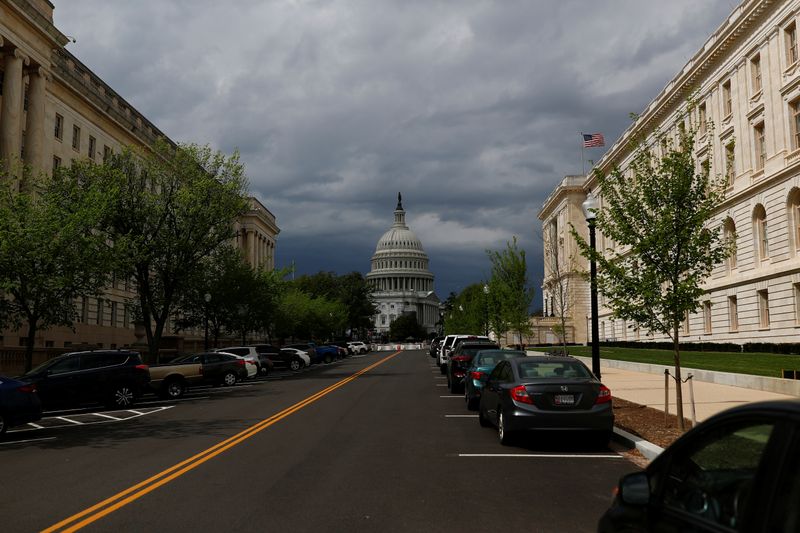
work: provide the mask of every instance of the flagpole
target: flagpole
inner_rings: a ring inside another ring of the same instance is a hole
[[[583,175],[584,177],[586,174],[585,166],[584,151],[584,147],[583,132],[578,133],[581,137],[581,155]]]

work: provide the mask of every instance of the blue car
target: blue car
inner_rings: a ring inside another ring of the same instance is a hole
[[[321,362],[330,363],[340,358],[338,347],[331,345],[315,345],[316,355],[316,362]]]
[[[16,426],[40,420],[42,412],[42,406],[34,384],[23,382],[0,375],[0,437],[4,434],[9,427]]]
[[[472,360],[472,363],[466,372],[464,379],[465,398],[467,409],[472,410],[477,410],[482,389],[488,379],[489,375],[497,364],[501,361],[527,356],[526,352],[522,351],[510,350],[491,349],[478,351]]]

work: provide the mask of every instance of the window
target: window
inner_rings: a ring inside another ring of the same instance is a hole
[[[729,318],[729,330],[732,332],[738,331],[738,301],[737,296],[728,296]]]
[[[48,368],[49,374],[60,374],[70,372],[79,371],[79,357],[71,356],[54,363]]]
[[[732,114],[731,84],[731,81],[726,81],[722,86],[723,117],[727,117]]]
[[[758,300],[759,322],[760,328],[769,328],[770,324],[769,309],[769,301],[768,290],[761,290],[757,292]]]
[[[57,157],[58,156],[53,156],[53,172],[56,172],[61,166],[61,158]]]
[[[764,261],[769,257],[769,250],[768,233],[766,213],[763,205],[758,204],[754,210],[753,219],[753,233],[754,233],[757,256],[757,260]]]
[[[698,110],[698,131],[701,137],[706,133],[707,129],[707,113],[706,106],[705,102],[699,105]]]
[[[746,489],[752,486],[774,427],[772,423],[760,421],[749,421],[736,424],[718,425],[686,448],[676,453],[663,476],[663,505],[673,512],[690,520],[699,519],[703,522],[708,521],[731,530],[738,530],[743,519],[740,513],[748,507],[748,499],[752,492]]]
[[[87,154],[90,159],[94,160],[96,153],[96,141],[95,137],[89,135],[88,152]]]
[[[790,121],[792,140],[792,150],[800,149],[800,100],[796,100],[790,104],[790,112],[791,116]]]
[[[791,23],[785,30],[785,35],[787,59],[787,62],[789,66],[793,65],[798,60],[797,41],[797,32],[795,23]]]
[[[731,254],[726,260],[726,267],[729,274],[737,268],[737,251],[735,246],[736,240],[736,229],[734,221],[729,216],[726,220],[723,226],[723,236],[726,241],[733,241],[734,245],[734,248]]]
[[[756,170],[763,170],[765,164],[766,158],[765,130],[763,122],[754,127],[755,153],[755,166]]]
[[[760,57],[759,53],[751,59],[750,67],[751,65],[751,75],[752,91],[754,95],[758,94],[762,89],[762,78]]]
[[[712,333],[711,306],[711,301],[706,301],[703,305],[704,333],[708,334]]]
[[[112,150],[109,146],[105,145],[104,144],[103,160],[106,161],[113,155],[113,151]]]
[[[725,146],[725,167],[726,171],[725,174],[727,181],[728,187],[732,186],[735,179],[736,164],[735,157],[735,145],[733,141],[729,141]]]
[[[103,321],[104,303],[102,299],[98,299],[97,302],[97,308],[96,321],[97,325],[103,325]]]
[[[55,118],[54,135],[56,139],[63,140],[63,124],[64,120],[62,116],[58,114],[56,114]]]
[[[687,311],[684,316],[683,327],[683,334],[687,335],[690,334],[690,315],[688,311]]]
[[[113,301],[115,302],[111,302],[111,325],[114,327],[118,326],[117,325],[117,302]]]
[[[792,240],[794,255],[800,255],[800,189],[796,188],[793,188],[789,195],[787,202],[787,218],[789,226],[789,235]]]
[[[77,151],[81,150],[80,149],[80,136],[81,130],[77,125],[73,125],[72,148]]]

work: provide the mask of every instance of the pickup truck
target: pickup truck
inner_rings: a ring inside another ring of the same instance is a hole
[[[150,387],[161,397],[172,399],[180,398],[185,392],[188,386],[199,384],[204,381],[203,368],[200,362],[180,361],[162,365],[150,366]]]

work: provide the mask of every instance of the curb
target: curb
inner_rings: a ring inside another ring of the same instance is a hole
[[[646,440],[632,434],[615,426],[613,429],[612,439],[631,448],[635,448],[637,450],[650,461],[654,459],[663,452],[664,449]]]

